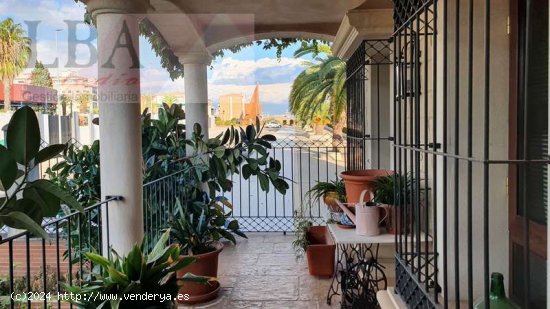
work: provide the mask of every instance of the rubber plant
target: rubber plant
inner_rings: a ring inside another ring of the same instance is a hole
[[[280,174],[282,166],[280,162],[270,157],[271,142],[276,140],[275,136],[268,134],[264,135],[258,118],[255,125],[249,125],[244,129],[231,127],[214,138],[205,138],[200,125],[196,124],[193,128],[192,138],[186,141],[188,156],[174,160],[183,164],[186,179],[182,183],[183,193],[175,208],[179,210],[168,223],[173,237],[183,247],[182,254],[197,257],[196,263],[179,271],[178,276],[191,272],[201,276],[216,277],[218,269],[218,257],[224,245],[218,241],[224,238],[235,244],[235,235],[246,237],[240,230],[238,221],[230,218],[233,205],[221,194],[232,190],[232,181],[228,178],[232,174],[239,174],[246,180],[253,176],[257,177],[261,190],[268,192],[271,187],[284,195],[289,187],[286,181]],[[216,297],[220,287],[218,281],[206,286],[195,284],[184,285],[179,294],[189,295],[188,304],[208,301]]]
[[[276,140],[275,136],[268,134],[262,135],[263,128],[258,118],[255,125],[249,125],[244,129],[231,127],[216,137],[205,139],[200,125],[195,124],[192,138],[185,141],[191,151],[190,155],[174,160],[183,164],[184,172],[187,177],[183,184],[182,200],[178,202],[177,209],[182,210],[172,219],[170,227],[185,248],[203,251],[209,242],[223,238],[236,242],[231,233],[244,236],[239,230],[239,223],[235,220],[227,220],[231,214],[232,205],[225,197],[216,195],[220,192],[229,192],[232,188],[232,182],[229,178],[229,174],[241,174],[246,181],[252,176],[257,176],[261,190],[269,192],[271,186],[284,195],[289,186],[285,179],[280,175],[281,163],[269,156],[269,150],[272,142]],[[209,237],[195,237],[191,236],[206,220],[208,228],[216,229],[216,232],[207,234]],[[194,229],[186,228],[191,223]]]
[[[57,156],[65,150],[66,146],[62,144],[54,144],[40,149],[41,140],[38,120],[34,111],[30,107],[24,106],[14,113],[9,122],[6,134],[6,147],[0,145],[0,191],[5,192],[0,199],[0,228],[4,226],[20,229],[24,229],[37,236],[47,238],[47,234],[41,226],[42,218],[57,216],[62,203],[73,209],[82,210],[81,204],[67,191],[50,181],[44,179],[30,180],[29,176],[32,170],[40,164]]]
[[[150,251],[145,252],[143,247],[136,244],[127,256],[121,257],[112,248],[109,259],[98,254],[87,252],[83,253],[86,259],[93,263],[94,267],[90,281],[86,282],[81,286],[64,284],[65,291],[83,297],[73,297],[69,300],[79,308],[113,308],[174,308],[174,301],[181,285],[187,282],[194,282],[205,285],[211,278],[195,275],[188,273],[180,279],[176,278],[175,272],[195,262],[195,258],[191,257],[180,258],[180,246],[173,244],[167,246],[170,231],[166,231]],[[106,298],[97,297],[100,295],[110,296]],[[142,298],[147,295],[156,297]],[[133,299],[127,296],[137,297]]]

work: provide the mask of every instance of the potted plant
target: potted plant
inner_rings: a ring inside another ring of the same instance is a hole
[[[335,201],[346,202],[346,192],[344,184],[342,180],[338,178],[338,180],[327,182],[317,182],[306,194],[306,195],[312,203],[316,203],[323,197],[323,201],[331,212],[341,212],[341,210]]]
[[[64,284],[65,291],[82,297],[72,297],[66,300],[81,308],[122,308],[175,308],[174,299],[186,296],[179,296],[178,291],[181,284],[185,285],[190,282],[205,284],[212,278],[198,276],[188,273],[180,279],[176,278],[175,272],[195,262],[194,258],[190,257],[180,258],[180,246],[175,244],[167,246],[170,231],[166,231],[150,252],[143,252],[143,247],[136,244],[127,256],[121,257],[112,249],[109,258],[93,253],[85,252],[81,254],[95,266],[92,272],[90,281],[83,281],[82,285],[73,286]],[[109,295],[108,299],[100,297],[89,297],[98,294]],[[144,295],[156,295],[153,299]]]
[[[354,204],[360,202],[360,196],[363,190],[367,190],[374,194],[374,183],[377,178],[387,176],[393,175],[393,171],[389,170],[368,169],[364,170],[351,170],[342,172],[339,176],[343,179],[345,186],[347,199],[348,203]]]
[[[217,277],[218,265],[218,258],[224,246],[219,240],[223,238],[235,244],[236,240],[232,233],[246,238],[246,235],[239,231],[238,220],[227,221],[230,213],[225,213],[222,202],[226,202],[225,198],[221,197],[210,201],[205,194],[203,197],[195,200],[186,199],[184,205],[178,200],[175,205],[179,214],[170,221],[170,231],[172,238],[182,246],[182,259],[193,257],[196,262],[178,271],[178,277],[182,277],[187,273],[199,274],[203,276]],[[187,299],[182,298],[180,302],[190,304],[205,302],[214,299],[218,294],[220,287],[218,281],[213,281],[209,284],[189,283],[181,288],[180,295],[188,295]]]
[[[12,116],[7,127],[6,138],[6,147],[0,145],[0,204],[0,227],[7,226],[18,229],[24,229],[37,236],[48,238],[47,234],[41,226],[42,218],[56,216],[61,208],[61,203],[75,210],[82,210],[80,203],[68,192],[51,181],[44,179],[33,180],[28,176],[40,163],[45,162],[57,156],[65,150],[66,145],[60,144],[54,144],[41,149],[40,130],[35,112],[28,105],[17,110]]]
[[[256,175],[260,188],[264,191],[269,191],[271,186],[284,195],[289,186],[280,174],[282,164],[269,156],[268,150],[275,139],[274,135],[262,135],[262,128],[258,118],[255,125],[249,125],[244,129],[231,127],[215,138],[204,139],[200,125],[195,124],[192,139],[186,141],[188,156],[173,160],[183,167],[186,176],[179,190],[182,190],[181,199],[176,206],[178,210],[170,222],[173,239],[182,245],[182,256],[192,256],[198,259],[197,263],[182,270],[181,274],[191,271],[197,275],[216,276],[218,267],[218,256],[222,249],[219,239],[224,238],[235,244],[234,234],[245,237],[239,230],[239,223],[235,220],[229,220],[232,206],[228,200],[222,197],[216,197],[217,192],[229,192],[232,188],[232,183],[228,176],[233,173],[240,173],[245,180]],[[183,287],[181,292],[189,295],[189,299],[182,301],[189,304],[207,301],[216,297],[220,284],[215,282],[208,286],[188,285]]]
[[[296,238],[292,243],[297,259],[303,258],[305,254],[307,258],[308,268],[310,275],[326,278],[332,277],[334,273],[335,259],[335,254],[336,246],[326,226],[313,226],[313,223],[308,220],[302,219],[297,223],[296,232]]]
[[[374,201],[381,204],[387,205],[389,212],[388,218],[386,220],[386,227],[389,233],[400,234],[404,232],[404,221],[401,216],[401,212],[399,207],[408,207],[410,201],[410,197],[412,178],[404,175],[395,174],[389,176],[379,177],[374,183]],[[408,221],[411,222],[412,216],[409,215],[410,217]]]

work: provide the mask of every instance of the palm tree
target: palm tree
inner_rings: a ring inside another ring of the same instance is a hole
[[[60,100],[62,111],[62,116],[66,116],[67,112],[67,105],[70,105],[72,110],[72,102],[71,98],[66,95],[62,94],[64,95],[61,95]]]
[[[28,63],[31,52],[31,40],[27,36],[21,25],[14,22],[12,18],[8,18],[1,22],[0,23],[0,78],[4,86],[4,110],[10,110],[11,106],[11,97],[10,87],[15,77],[21,73]]]
[[[342,132],[345,120],[346,98],[345,82],[346,78],[345,62],[339,58],[331,54],[330,49],[327,45],[322,44],[316,45],[311,44],[304,45],[294,53],[295,58],[310,54],[314,57],[312,61],[303,61],[307,68],[297,76],[293,83],[289,98],[289,103],[290,111],[295,115],[297,119],[303,123],[308,124],[317,116],[329,118],[333,128],[333,145],[336,146],[342,141]]]

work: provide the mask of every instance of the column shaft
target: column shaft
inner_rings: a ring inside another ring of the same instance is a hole
[[[143,236],[142,167],[140,116],[140,81],[139,56],[139,30],[137,17],[129,15],[105,13],[97,16],[99,85],[98,90],[100,129],[101,185],[102,200],[111,195],[123,196],[123,201],[109,202],[109,221],[106,225],[106,212],[103,210],[103,218],[104,254],[108,253],[106,240],[107,232],[110,237],[110,245],[121,255],[127,254],[135,243],[140,243]]]

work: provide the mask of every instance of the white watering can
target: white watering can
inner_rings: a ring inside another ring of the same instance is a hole
[[[388,210],[385,206],[371,205],[367,204],[373,199],[373,194],[368,190],[363,190],[360,196],[360,202],[354,205],[355,207],[355,215],[345,204],[338,202],[339,206],[345,213],[356,225],[356,234],[363,236],[375,236],[380,234],[379,223],[388,217]],[[380,215],[379,208],[384,209],[385,215],[381,220]],[[370,194],[369,202],[365,202],[365,195]]]

